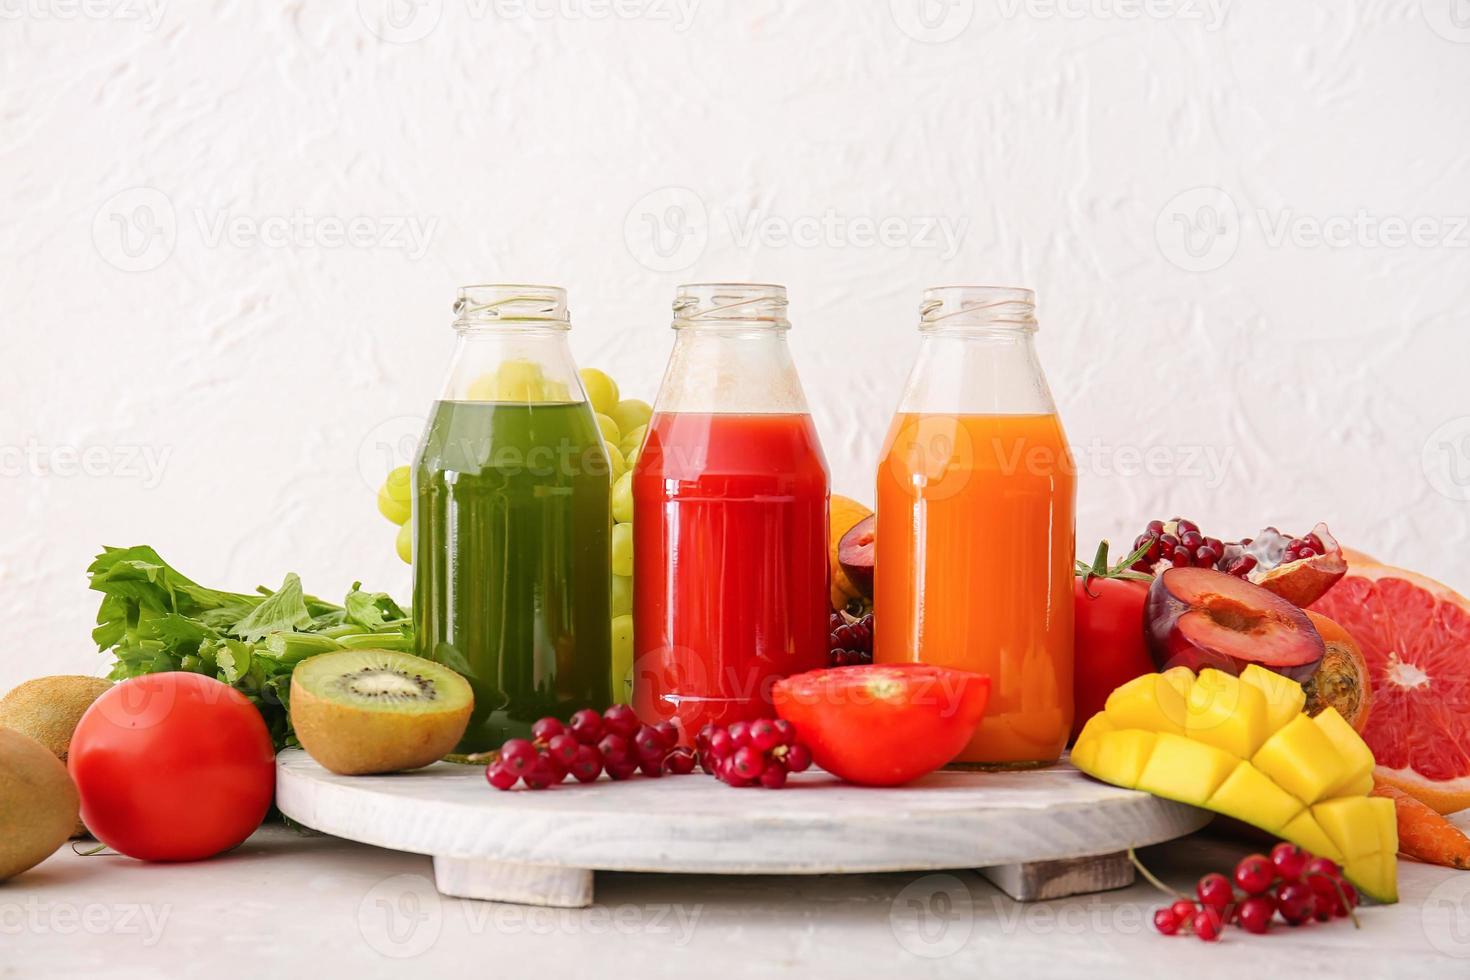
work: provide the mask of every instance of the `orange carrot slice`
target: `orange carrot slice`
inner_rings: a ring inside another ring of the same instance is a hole
[[[1428,805],[1391,785],[1379,784],[1373,788],[1372,795],[1392,799],[1395,803],[1400,853],[1415,860],[1470,871],[1470,837]]]

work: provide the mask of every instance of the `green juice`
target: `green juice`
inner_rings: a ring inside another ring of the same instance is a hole
[[[532,403],[439,401],[434,408],[414,471],[414,608],[419,654],[464,672],[474,690],[475,708],[459,751],[474,752],[496,748],[507,738],[528,736],[530,724],[544,715],[565,718],[580,708],[604,709],[611,703],[610,546],[609,462],[591,408],[585,403]]]

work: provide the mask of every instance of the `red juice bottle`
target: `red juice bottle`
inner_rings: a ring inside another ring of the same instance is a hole
[[[829,473],[786,342],[785,288],[744,283],[681,286],[674,302],[676,342],[634,470],[634,708],[646,723],[675,719],[687,741],[705,724],[771,716],[770,688],[775,679],[826,666],[829,610],[828,528]]]

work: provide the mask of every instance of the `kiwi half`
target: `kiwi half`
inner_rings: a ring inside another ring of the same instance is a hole
[[[297,738],[311,757],[326,769],[346,776],[404,771],[429,765],[452,751],[466,730],[473,706],[473,693],[465,678],[440,664],[402,652],[368,649],[352,649],[317,655],[298,665],[291,680],[290,715]]]

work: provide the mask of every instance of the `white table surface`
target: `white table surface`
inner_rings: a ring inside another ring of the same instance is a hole
[[[232,978],[425,976],[574,977],[888,976],[1147,977],[1193,980],[1203,977],[1470,977],[1470,874],[1401,861],[1401,904],[1363,910],[1361,931],[1342,920],[1256,937],[1232,928],[1218,945],[1153,933],[1148,918],[1163,898],[1146,883],[1116,892],[1024,905],[1011,901],[973,872],[797,877],[600,874],[594,907],[575,910],[534,909],[437,897],[429,859],[268,825],[230,855],[193,865],[148,865],[115,855],[80,856],[67,846],[37,868],[0,886],[0,977]],[[1248,852],[1248,845],[1197,835],[1143,851],[1144,859],[1177,887]]]

